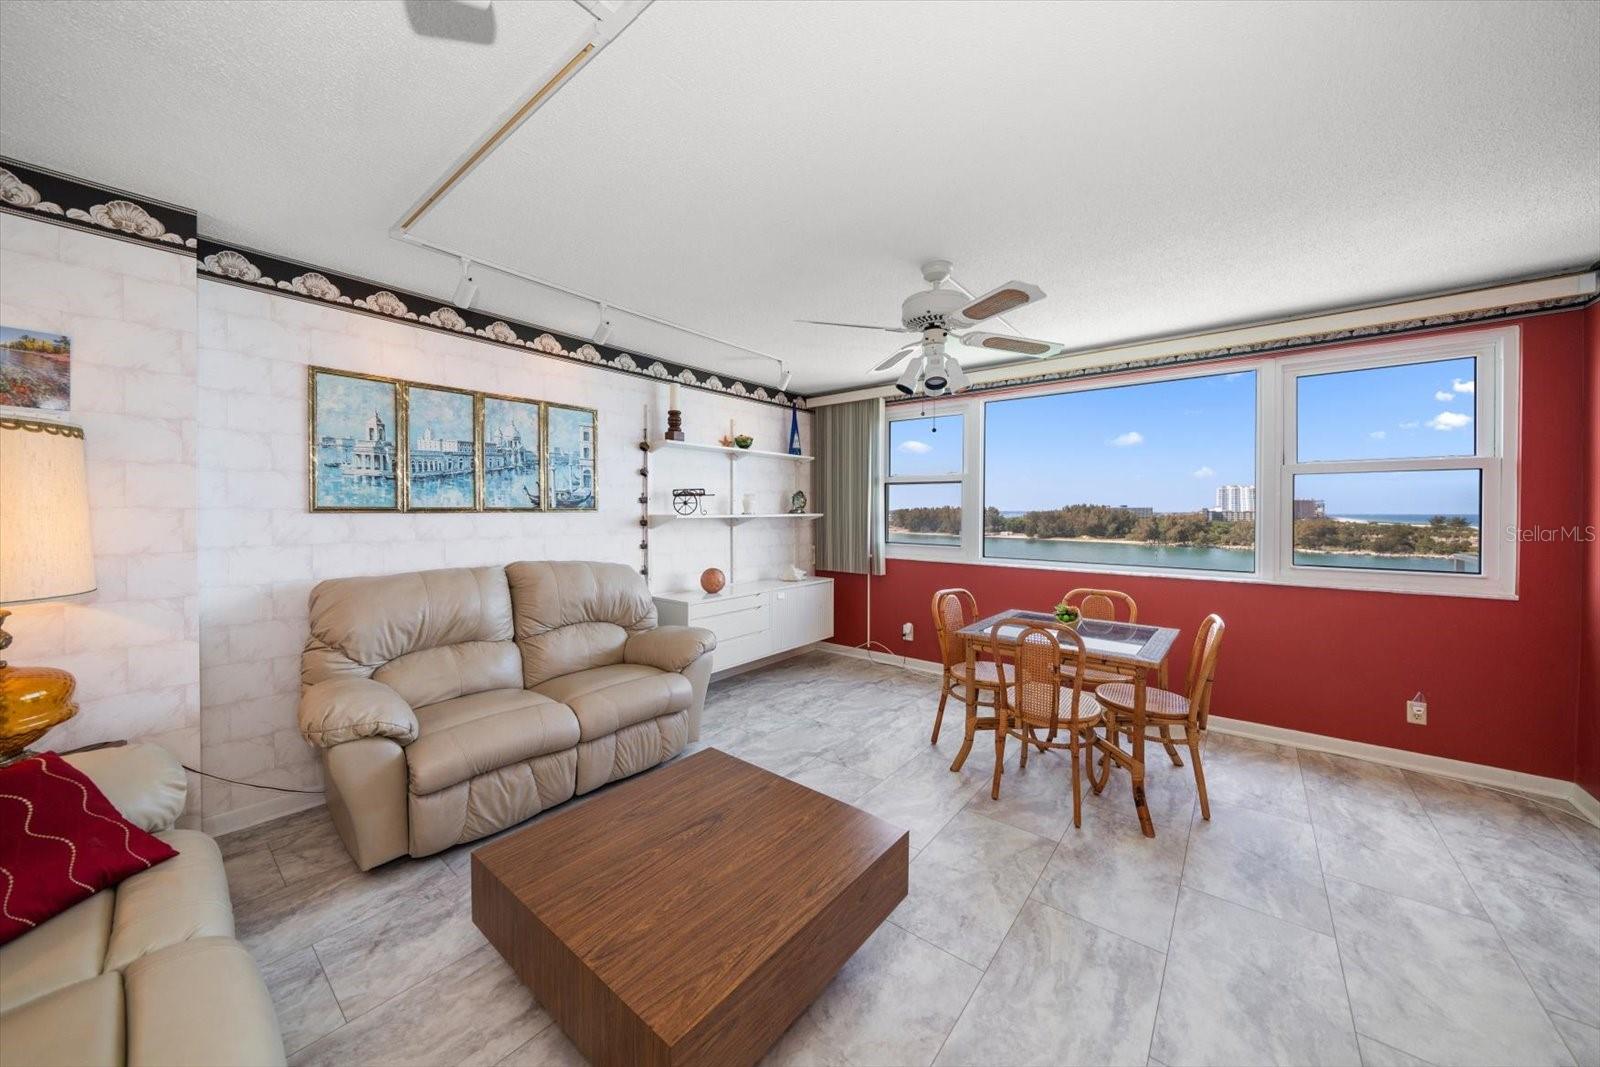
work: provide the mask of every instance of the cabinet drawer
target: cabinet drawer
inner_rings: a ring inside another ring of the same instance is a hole
[[[728,640],[719,639],[718,648],[711,653],[713,671],[718,672],[765,657],[773,651],[769,632],[761,631]]]
[[[763,608],[767,602],[765,594],[758,593],[749,595],[716,600],[706,600],[693,603],[689,608],[688,614],[692,624],[697,625],[708,626],[707,620],[720,616]]]
[[[717,636],[719,643],[749,635],[766,632],[768,614],[764,604],[757,604],[745,609],[696,620],[694,624],[709,630]]]

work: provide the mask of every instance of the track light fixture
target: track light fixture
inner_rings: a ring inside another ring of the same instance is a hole
[[[786,367],[783,367],[783,372],[781,381],[779,388],[779,392],[787,392],[791,381],[793,372]]]
[[[461,276],[451,302],[457,307],[463,309],[469,309],[478,294],[478,284],[475,277],[475,267],[471,260],[461,257]]]
[[[606,344],[609,340],[613,331],[613,324],[608,314],[609,310],[606,304],[602,303],[598,305],[600,320],[593,337],[595,344]]]

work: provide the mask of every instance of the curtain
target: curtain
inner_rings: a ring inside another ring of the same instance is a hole
[[[879,398],[813,408],[813,442],[816,458],[812,472],[817,509],[824,515],[817,524],[815,563],[817,569],[854,573],[884,574],[881,526],[878,513],[881,502],[880,445],[883,421],[883,402]]]

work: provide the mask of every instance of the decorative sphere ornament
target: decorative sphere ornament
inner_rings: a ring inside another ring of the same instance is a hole
[[[700,577],[701,586],[707,594],[716,594],[722,591],[726,585],[726,576],[722,570],[713,567],[705,570]]]

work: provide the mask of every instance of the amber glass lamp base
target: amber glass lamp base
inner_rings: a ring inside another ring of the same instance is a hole
[[[53,668],[0,666],[0,763],[9,762],[58,724],[74,716],[79,709],[72,699],[76,681],[69,672]]]

